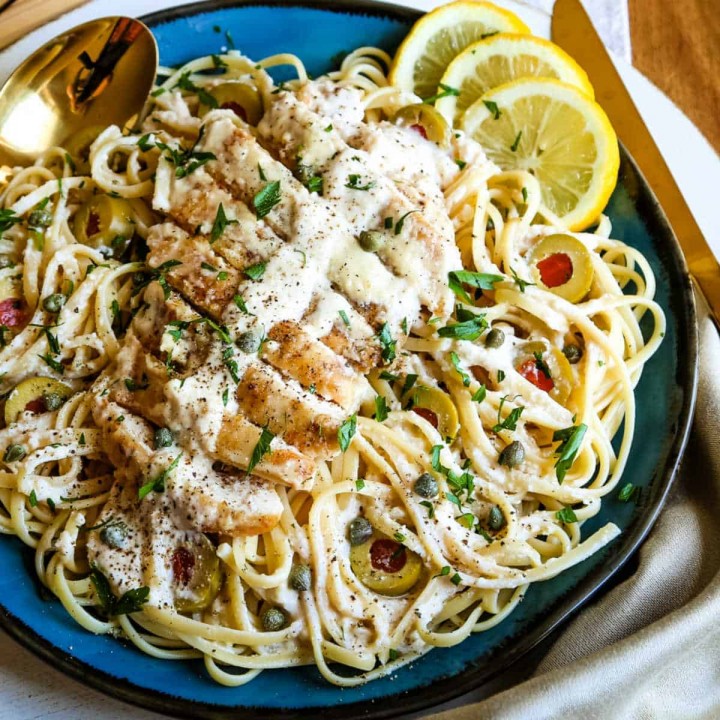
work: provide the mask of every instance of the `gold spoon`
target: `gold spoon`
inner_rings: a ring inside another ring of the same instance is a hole
[[[155,81],[158,61],[157,45],[151,31],[140,21],[126,17],[107,17],[82,24],[57,36],[35,52],[14,71],[0,91],[0,165],[26,165],[32,163],[39,154],[54,146],[60,145],[80,131],[94,126],[105,127],[112,124],[129,127],[137,118]]]

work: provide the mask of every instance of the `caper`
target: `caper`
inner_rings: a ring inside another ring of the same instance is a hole
[[[66,398],[58,393],[54,392],[50,392],[43,394],[42,398],[47,411],[54,411],[59,409],[65,402]]]
[[[52,213],[46,209],[38,209],[31,212],[28,218],[28,226],[35,228],[42,228],[50,226],[52,222]]]
[[[281,609],[272,607],[264,612],[261,619],[263,628],[264,630],[269,632],[281,630],[285,625],[287,621],[285,614]]]
[[[503,331],[497,328],[492,328],[488,333],[485,339],[485,345],[490,348],[498,348],[502,346],[504,342],[505,338]]]
[[[58,313],[65,303],[66,301],[66,297],[58,292],[45,298],[42,303],[45,310],[52,313]]]
[[[262,338],[258,333],[251,331],[247,331],[240,334],[236,342],[237,347],[243,352],[249,354],[258,352],[262,343]]]
[[[496,531],[501,529],[505,524],[505,518],[500,508],[496,505],[491,508],[489,515],[488,522],[489,528]]]
[[[368,540],[372,536],[373,530],[372,526],[368,520],[362,517],[358,517],[350,522],[349,529],[349,537],[351,546],[357,546],[362,544]]]
[[[573,344],[568,344],[563,347],[562,351],[565,356],[570,364],[576,364],[580,361],[583,356],[583,352],[579,345]]]
[[[377,252],[385,243],[386,238],[383,233],[379,231],[364,231],[360,233],[358,240],[360,247],[367,252]]]
[[[305,591],[311,589],[312,577],[309,566],[302,564],[297,564],[293,566],[289,575],[289,584],[292,589],[299,591]]]
[[[413,487],[415,493],[424,498],[433,498],[437,496],[439,490],[437,481],[435,479],[430,473],[422,473],[415,481]]]
[[[523,445],[518,441],[514,441],[504,448],[500,454],[499,459],[500,464],[511,468],[519,465],[525,460],[525,453]]]
[[[101,541],[110,547],[118,549],[124,548],[127,543],[129,532],[128,526],[122,522],[116,522],[105,526],[100,531],[100,537]]]
[[[154,435],[154,445],[155,449],[159,449],[172,446],[174,441],[172,433],[167,427],[161,427],[156,429]]]
[[[6,450],[3,457],[3,462],[13,462],[21,460],[25,457],[26,451],[24,447],[20,445],[15,444],[9,446]]]

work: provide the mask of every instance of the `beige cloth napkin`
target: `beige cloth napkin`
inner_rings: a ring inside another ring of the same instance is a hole
[[[720,719],[720,435],[720,337],[708,317],[702,301],[698,301],[700,320],[700,381],[693,429],[675,490],[640,552],[636,571],[567,626],[534,670],[530,678],[483,701],[434,714],[427,720],[536,720],[560,718],[631,720],[666,718]]]

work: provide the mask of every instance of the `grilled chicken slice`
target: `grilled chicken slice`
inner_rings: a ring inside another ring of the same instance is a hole
[[[405,279],[398,277],[385,267],[376,254],[363,251],[358,244],[355,234],[333,205],[310,193],[245,130],[224,111],[213,111],[207,115],[206,129],[199,147],[215,154],[217,160],[207,164],[208,171],[235,195],[249,204],[273,182],[280,182],[278,202],[269,209],[263,220],[281,237],[286,239],[301,260],[292,263],[314,274],[318,290],[333,288],[344,296],[373,326],[386,321],[395,332],[406,318],[411,325],[419,317],[420,305],[416,289]],[[277,291],[275,275],[267,272],[263,278],[268,296]],[[303,310],[309,306],[312,294],[305,299]],[[258,166],[263,169],[264,181],[259,177]]]
[[[425,218],[423,208],[412,204],[397,188],[393,180],[382,173],[365,152],[349,146],[338,131],[322,116],[303,103],[293,93],[285,92],[279,94],[266,112],[258,127],[260,140],[273,149],[286,163],[306,165],[323,178],[324,194],[355,235],[369,229],[382,233],[383,241],[376,253],[396,275],[406,279],[419,300],[435,314],[447,315],[451,312],[453,300],[447,285],[447,273],[460,267],[460,258],[454,242],[454,234],[448,222],[438,229]],[[434,212],[430,219],[436,222],[438,213]],[[390,227],[385,226],[389,217]]]
[[[153,269],[168,267],[164,274],[169,284],[176,289],[194,305],[208,313],[211,317],[218,319],[235,294],[240,278],[240,273],[215,252],[206,240],[193,237],[177,226],[169,223],[152,226],[148,234],[147,243],[150,251],[146,263]]]

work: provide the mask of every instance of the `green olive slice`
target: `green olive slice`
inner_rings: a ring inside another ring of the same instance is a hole
[[[592,284],[594,272],[590,251],[578,240],[572,236],[563,234],[555,234],[544,237],[530,252],[529,261],[531,272],[537,285],[573,303],[578,302],[586,296]]]
[[[172,572],[175,589],[175,607],[178,612],[196,612],[206,609],[213,602],[220,588],[221,578],[220,564],[215,548],[205,535],[197,533],[190,536],[175,548],[171,557]]]
[[[114,198],[104,194],[99,194],[91,197],[88,202],[84,203],[74,216],[73,224],[75,235],[81,243],[97,248],[104,247],[112,249],[115,254],[123,250],[134,233],[134,224],[132,220],[132,211],[130,203],[126,200],[121,198]]]
[[[393,597],[406,594],[418,581],[422,572],[422,562],[419,556],[398,542],[375,530],[370,538],[361,544],[351,547],[350,558],[352,570],[361,582],[371,590],[380,594]]]
[[[263,106],[261,97],[257,89],[241,82],[225,82],[208,89],[208,94],[214,98],[218,108],[232,110],[242,119],[252,125],[257,125],[263,114]],[[201,101],[198,114],[201,118],[214,107]]]
[[[454,438],[459,430],[459,420],[457,411],[449,395],[438,388],[419,385],[408,391],[403,399],[404,405],[408,400],[412,400],[412,409],[429,421],[436,427],[443,438]]]
[[[449,146],[452,135],[451,129],[444,117],[433,107],[425,103],[419,103],[402,107],[394,114],[393,123],[403,127],[408,127],[419,133],[422,137],[435,143],[444,148]]]
[[[515,358],[515,368],[523,377],[537,387],[549,393],[554,400],[564,405],[571,394],[575,380],[571,366],[564,354],[559,350],[540,341],[531,341],[519,346]]]
[[[22,381],[12,390],[6,401],[4,411],[4,417],[6,425],[16,422],[22,412],[28,410],[36,413],[45,412],[51,409],[56,409],[72,395],[72,390],[61,382],[49,377],[34,377]]]

